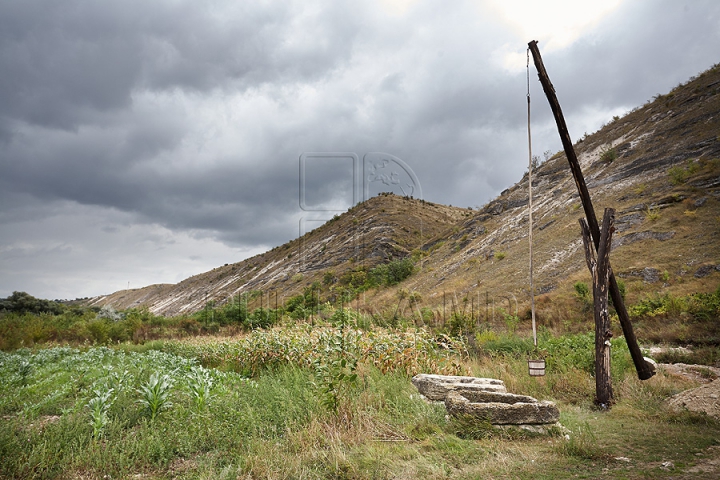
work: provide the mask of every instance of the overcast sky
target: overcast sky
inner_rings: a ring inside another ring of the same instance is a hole
[[[515,1],[278,1],[0,0],[0,298],[16,290],[51,299],[92,296],[157,283],[174,283],[217,266],[238,261],[284,243],[377,191],[411,192],[430,201],[466,207],[482,205],[521,178],[527,164],[526,119],[526,47],[536,38],[574,139],[720,62],[720,3],[715,0]],[[558,151],[562,147],[532,64],[533,151]]]

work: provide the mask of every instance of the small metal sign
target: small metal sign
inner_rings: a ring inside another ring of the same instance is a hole
[[[530,376],[545,376],[545,362],[544,358],[539,360],[528,360],[528,367]]]

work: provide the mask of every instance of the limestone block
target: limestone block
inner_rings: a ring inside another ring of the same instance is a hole
[[[456,391],[451,391],[446,395],[445,404],[448,413],[454,416],[469,415],[488,421],[492,424],[499,425],[544,424],[556,423],[559,419],[559,410],[553,402],[544,401],[508,403],[496,402],[472,402]]]
[[[529,396],[510,393],[488,391],[472,390],[467,390],[461,387],[454,390],[454,391],[467,399],[470,403],[504,403],[508,404],[521,403],[538,403],[537,399]]]
[[[412,378],[412,382],[421,394],[430,400],[435,401],[444,401],[448,392],[460,389],[465,393],[482,391],[503,393],[507,391],[504,384],[501,380],[494,379],[463,376],[455,376],[428,374],[419,374]]]

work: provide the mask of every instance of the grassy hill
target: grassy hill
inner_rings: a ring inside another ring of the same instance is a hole
[[[234,264],[228,264],[189,278],[175,285],[165,284],[130,290],[124,290],[90,300],[92,305],[111,305],[118,309],[147,305],[153,313],[167,315],[190,313],[201,310],[210,299],[220,305],[239,294],[254,291],[272,292],[273,298],[277,294],[280,301],[300,293],[315,282],[322,283],[326,275],[331,276],[334,284],[349,271],[367,270],[391,260],[408,257],[429,239],[443,236],[456,225],[459,220],[471,214],[468,210],[398,196],[381,194],[353,207],[347,212],[299,238],[264,253]]]
[[[91,305],[110,305],[119,309],[146,305],[153,313],[164,315],[188,314],[203,309],[209,300],[219,306],[247,292],[263,292],[255,302],[281,302],[313,286],[322,301],[335,301],[342,296],[353,301],[353,307],[371,314],[412,316],[416,322],[443,322],[456,312],[483,322],[501,319],[506,312],[524,319],[530,314],[527,175],[479,210],[463,209],[390,194],[381,194],[358,205],[298,239],[241,262],[228,264],[172,285],[154,285],[91,299]],[[575,146],[598,215],[607,207],[615,207],[617,227],[610,261],[616,274],[624,283],[627,303],[632,304],[658,298],[715,291],[720,281],[720,150],[720,67],[716,66],[664,95],[660,95],[621,118],[616,117],[597,132],[583,137]],[[534,268],[538,322],[549,329],[572,330],[589,318],[576,283],[590,281],[583,256],[578,220],[583,213],[564,153],[559,152],[538,166],[534,174]],[[374,267],[404,258],[410,258],[416,263],[413,275],[396,285],[362,289],[363,280]]]

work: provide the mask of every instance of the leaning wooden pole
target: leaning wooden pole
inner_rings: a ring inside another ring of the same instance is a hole
[[[548,100],[556,122],[560,136],[578,191],[596,251],[600,243],[600,230],[585,181],[558,101],[552,84],[544,67],[536,41],[530,41],[528,46],[532,54],[541,84]],[[619,319],[631,355],[640,380],[650,379],[655,373],[653,366],[644,360],[635,335],[616,280],[609,264],[608,263],[609,281],[609,292]]]

